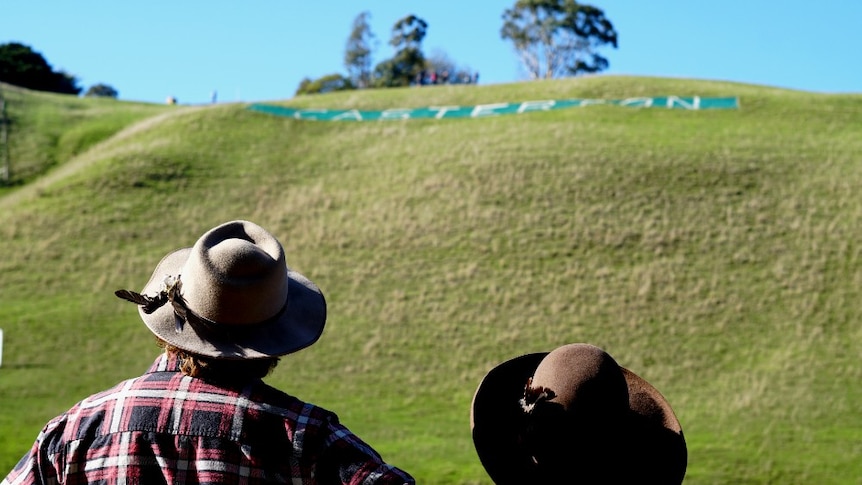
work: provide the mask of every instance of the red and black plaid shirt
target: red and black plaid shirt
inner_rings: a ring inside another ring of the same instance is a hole
[[[90,396],[47,424],[30,450],[0,485],[37,484],[134,483],[241,484],[278,483],[311,484],[414,484],[410,475],[384,462],[377,452],[341,424],[335,414],[286,394],[257,380],[242,387],[224,387],[180,374],[177,361],[161,355],[145,375],[122,382],[110,390]]]

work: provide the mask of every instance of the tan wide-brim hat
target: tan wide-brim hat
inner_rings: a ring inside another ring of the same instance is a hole
[[[198,355],[227,359],[250,359],[276,357],[296,352],[316,342],[322,333],[326,319],[326,302],[320,289],[308,279],[288,267],[282,245],[271,233],[251,222],[238,220],[225,223],[208,231],[190,248],[179,249],[165,256],[157,266],[141,293],[150,298],[161,298],[163,304],[154,310],[141,306],[139,310],[142,320],[155,335],[174,346]],[[166,301],[169,289],[178,282],[179,302]],[[189,314],[188,318],[182,318],[180,314]]]
[[[628,470],[638,483],[678,484],[683,481],[687,464],[687,450],[681,426],[669,403],[654,386],[633,372],[620,366],[602,350],[588,344],[569,344],[553,351],[562,358],[544,360],[552,353],[545,352],[522,355],[497,365],[483,378],[474,395],[470,418],[474,445],[483,466],[496,485],[541,483],[539,466],[525,443],[523,432],[525,424],[525,388],[540,379],[541,391],[555,391],[547,401],[553,403],[562,399],[564,403],[555,405],[568,411],[590,413],[578,407],[577,398],[591,394],[618,394],[607,398],[607,402],[621,401],[619,416],[622,431],[613,436],[619,438],[619,447],[611,446],[612,452],[599,459],[586,459],[577,452],[562,451],[566,479],[560,483],[618,483],[618,479],[607,479],[603,469],[611,475],[618,470]],[[559,424],[560,435],[550,440],[564,449],[590,450],[590,437],[565,434],[562,419]],[[600,356],[602,369],[597,365],[587,370],[571,368],[579,362],[597,362],[594,356]],[[584,384],[586,375],[610,374],[604,382]],[[571,381],[567,381],[568,375],[575,375]],[[586,353],[588,359],[580,359]]]

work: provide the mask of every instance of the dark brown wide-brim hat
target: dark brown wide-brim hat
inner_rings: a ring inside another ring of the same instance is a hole
[[[601,349],[589,344],[575,343],[560,347],[551,352],[532,353],[513,358],[495,367],[483,378],[474,395],[470,418],[474,445],[483,466],[495,484],[569,483],[629,483],[682,484],[687,464],[687,449],[681,426],[669,403],[654,386],[633,372],[618,365],[612,357]],[[563,423],[575,414],[581,422],[589,423],[593,418],[591,414],[604,415],[596,423],[611,416],[616,429],[609,440],[594,440],[594,430],[579,435]],[[544,415],[545,443],[532,444],[524,437],[529,412]],[[542,470],[532,449],[558,447],[549,453],[557,463],[550,476]],[[593,441],[603,441],[603,446],[594,445]],[[546,413],[537,412],[544,404]]]
[[[122,298],[138,303],[141,318],[150,331],[169,344],[197,355],[226,359],[252,359],[278,357],[298,351],[316,342],[322,333],[326,319],[326,302],[320,289],[306,277],[288,268],[282,245],[272,234],[253,222],[238,220],[221,224],[202,235],[192,247],[174,251],[163,257],[140,294],[126,290],[115,292]]]

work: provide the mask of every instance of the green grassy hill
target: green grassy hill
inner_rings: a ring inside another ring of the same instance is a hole
[[[678,95],[739,96],[741,110],[692,111],[601,106],[479,119],[340,123],[297,121],[254,112],[237,103],[194,108],[141,105],[16,91],[8,113],[17,124],[12,137],[79,141],[35,143],[37,155],[50,160],[0,197],[0,325],[6,338],[0,377],[0,468],[4,474],[29,447],[44,422],[89,394],[144,371],[159,351],[131,305],[112,296],[116,288],[141,288],[159,259],[172,249],[191,245],[206,229],[230,219],[250,219],[273,231],[285,245],[289,264],[321,285],[330,306],[327,328],[318,344],[284,359],[269,383],[332,410],[391,462],[411,472],[424,484],[489,484],[469,438],[469,404],[477,384],[491,367],[508,358],[573,342],[595,343],[659,388],[676,409],[689,445],[688,483],[854,483],[862,474],[862,324],[862,95],[825,95],[730,83],[654,78],[600,76],[520,84],[348,92],[286,100],[294,107],[378,109],[556,99]],[[51,121],[33,121],[34,105]]]
[[[8,132],[8,156],[12,162],[8,181],[0,187],[0,196],[8,192],[8,188],[29,182],[85,151],[91,146],[112,136],[121,128],[141,119],[169,109],[165,106],[152,104],[121,102],[107,98],[82,98],[28,90],[0,82],[0,99],[5,100],[5,110],[9,119]]]

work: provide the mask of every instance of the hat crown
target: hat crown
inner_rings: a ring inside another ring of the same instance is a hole
[[[263,322],[279,314],[288,299],[288,285],[287,268],[283,248],[275,238],[258,226],[248,223],[225,224],[209,232],[197,241],[181,271],[183,287],[182,295],[190,309],[198,315],[214,322],[231,325],[245,325]]]
[[[552,351],[538,364],[531,381],[531,387],[542,387],[554,392],[554,397],[549,402],[558,404],[570,414],[584,414],[595,417],[626,412],[629,400],[628,389],[624,375],[619,365],[608,353],[593,345],[578,343],[562,346]]]

